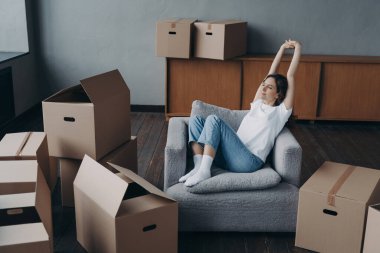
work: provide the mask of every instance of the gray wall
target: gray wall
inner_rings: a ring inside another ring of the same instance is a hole
[[[249,53],[275,53],[282,41],[288,38],[300,40],[303,44],[303,54],[361,55],[380,56],[380,1],[376,0],[236,0],[116,0],[109,1],[98,0],[38,0],[36,11],[38,19],[34,25],[39,28],[38,37],[39,62],[41,77],[40,82],[44,83],[44,87],[39,96],[44,97],[58,90],[78,83],[80,79],[116,68],[120,70],[131,90],[131,104],[164,105],[165,59],[155,57],[155,21],[171,17],[195,17],[202,20],[219,19],[239,19],[248,21],[249,29]]]

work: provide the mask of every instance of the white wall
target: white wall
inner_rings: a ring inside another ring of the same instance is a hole
[[[116,68],[120,70],[131,90],[131,104],[164,105],[164,59],[155,57],[155,21],[171,17],[195,17],[203,20],[218,19],[240,19],[248,21],[249,29],[249,52],[254,53],[274,53],[282,41],[290,37],[302,41],[304,54],[363,55],[380,55],[380,18],[380,2],[376,0],[343,0],[337,1],[327,0],[194,0],[79,0],[38,0],[38,19],[40,56],[39,60],[44,86],[44,96],[70,85],[77,84],[80,79]]]
[[[7,52],[29,52],[28,39],[26,19],[25,0],[0,0],[0,51]]]
[[[28,22],[28,29],[30,50],[29,53],[11,60],[5,61],[7,62],[0,63],[0,69],[8,67],[12,67],[12,73],[13,85],[15,108],[15,112],[16,116],[29,109],[41,101],[42,90],[46,88],[39,86],[38,77],[38,66],[36,62],[36,55],[34,47],[33,24],[33,19],[31,2],[34,0],[26,0],[26,14]],[[0,0],[1,2],[6,0]]]

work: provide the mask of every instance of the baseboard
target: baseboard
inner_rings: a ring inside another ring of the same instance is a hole
[[[165,111],[165,106],[159,105],[131,105],[131,111],[134,112],[155,112],[164,113]]]

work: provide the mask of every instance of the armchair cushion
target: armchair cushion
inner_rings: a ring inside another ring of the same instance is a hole
[[[189,192],[199,194],[220,192],[241,191],[258,190],[273,187],[280,183],[281,179],[280,175],[270,167],[266,166],[266,167],[252,173],[239,173],[229,172],[225,170],[215,167],[212,168],[212,177],[195,185],[196,186],[188,187],[184,186]]]

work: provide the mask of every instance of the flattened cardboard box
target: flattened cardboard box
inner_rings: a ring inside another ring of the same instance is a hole
[[[50,160],[55,158],[49,158],[48,146],[45,132],[21,132],[19,133],[12,133],[6,134],[0,142],[0,160],[37,160],[40,167],[43,173],[51,191],[53,190],[56,183],[56,167],[51,166]]]
[[[129,170],[116,165],[110,164],[122,173],[116,175],[89,157],[85,156],[74,182],[75,205],[77,236],[78,242],[89,252],[137,252],[142,253],[149,252],[160,252],[171,253],[177,252],[178,220],[178,204],[164,193],[151,184]]]
[[[295,242],[296,246],[319,252],[342,252],[349,253],[353,252],[357,253],[361,252],[366,220],[367,209],[368,205],[380,202],[380,171],[378,170],[330,162],[325,162],[300,189],[299,198],[296,238]]]
[[[224,60],[246,54],[247,50],[247,22],[234,20],[220,20],[222,21],[194,22],[195,30],[195,44],[194,57]]]
[[[366,229],[364,242],[363,253],[376,253],[380,252],[380,202],[379,204],[378,204],[368,207],[368,212]]]
[[[137,148],[137,137],[132,135],[131,140],[114,150],[98,161],[99,163],[114,173],[119,172],[107,163],[110,162],[129,169],[138,175]],[[70,207],[74,207],[74,194],[73,183],[79,169],[82,160],[72,159],[63,159],[65,158],[59,159],[61,177],[61,192],[62,206]]]
[[[40,253],[53,252],[53,233],[50,191],[43,175],[38,165],[37,161],[27,160],[29,161],[0,161],[0,252],[4,253],[11,252]]]
[[[122,144],[129,140],[131,135],[130,120],[130,93],[129,89],[118,70],[114,70],[109,72],[81,80],[81,84],[61,91],[48,98],[42,102],[44,129],[47,134],[50,156],[65,158],[82,159],[85,153],[96,159],[99,159]]]
[[[156,56],[168,57],[179,58],[190,58],[192,54],[194,22],[198,20],[194,19],[172,19],[170,20],[164,20],[156,22]]]

